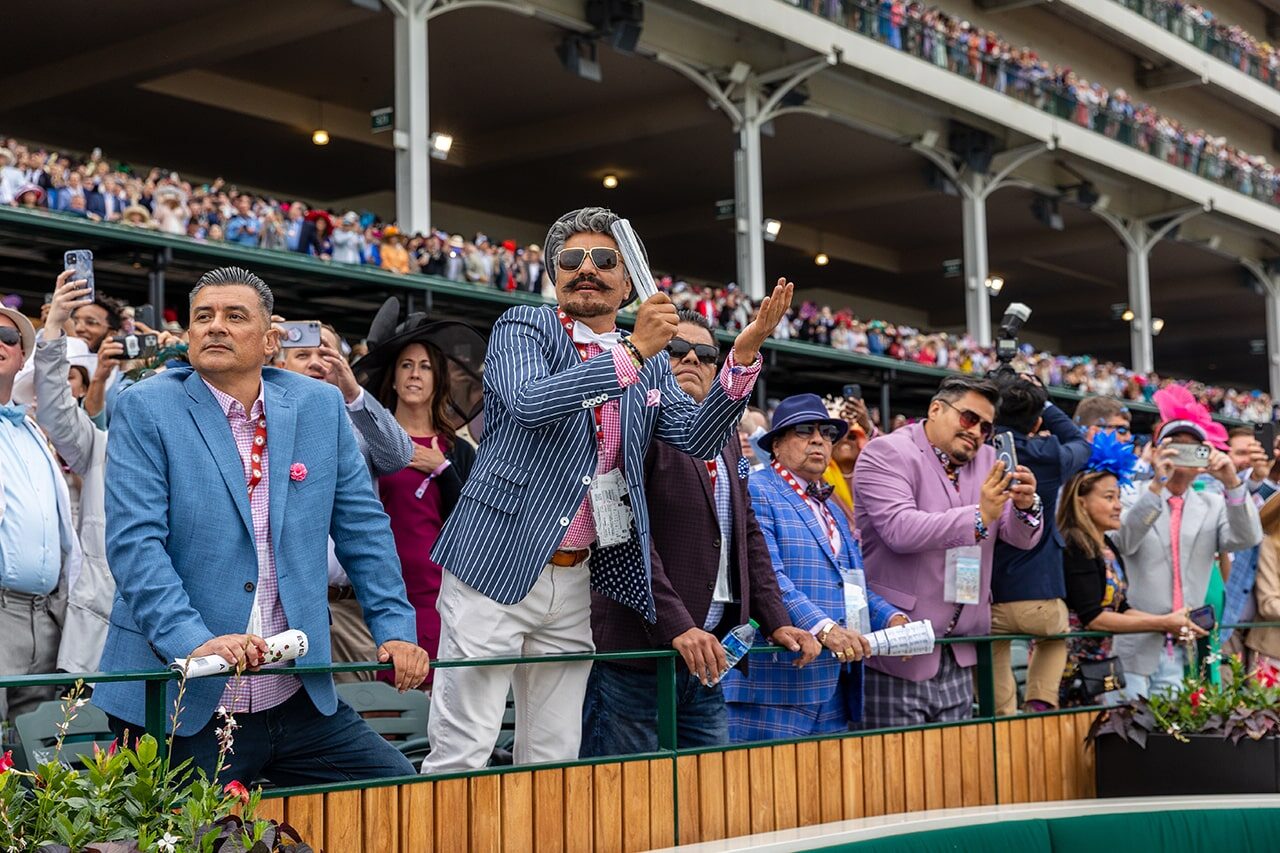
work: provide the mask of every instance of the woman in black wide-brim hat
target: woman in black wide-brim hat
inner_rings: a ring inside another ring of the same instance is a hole
[[[369,353],[353,365],[358,381],[388,409],[413,440],[416,449],[408,468],[378,480],[378,492],[390,519],[409,600],[416,610],[418,643],[434,657],[438,651],[440,622],[436,607],[443,569],[429,558],[430,552],[455,505],[476,456],[471,445],[456,433],[479,413],[483,401],[479,370],[485,354],[485,340],[469,325],[453,321],[429,320],[422,314],[411,315],[405,322],[391,329],[400,307],[394,297],[383,306],[369,333]],[[390,673],[379,673],[380,680],[391,682]]]

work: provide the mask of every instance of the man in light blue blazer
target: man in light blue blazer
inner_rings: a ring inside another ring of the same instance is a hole
[[[616,331],[616,314],[635,289],[610,230],[619,217],[599,207],[567,213],[553,225],[544,244],[559,303],[557,308],[520,306],[508,310],[494,326],[484,365],[485,427],[474,467],[431,555],[445,570],[437,607],[442,618],[441,659],[593,652],[590,612],[592,588],[655,621],[649,557],[649,523],[644,488],[645,452],[654,437],[703,460],[716,456],[733,433],[760,368],[759,348],[788,307],[794,287],[783,280],[761,305],[756,320],[740,333],[717,381],[700,406],[679,388],[664,349],[678,329],[677,310],[665,294],[654,294],[641,305],[629,338]],[[590,662],[444,669],[435,676],[429,730],[432,750],[423,763],[424,774],[482,767],[492,751],[513,682],[516,705],[515,762],[566,761],[578,757],[583,705]]]
[[[359,597],[382,661],[394,662],[399,689],[415,689],[427,675],[427,653],[415,645],[415,617],[406,597],[388,519],[374,494],[338,389],[300,375],[261,366],[274,347],[272,291],[247,269],[218,268],[202,276],[191,293],[190,358],[193,367],[169,370],[126,389],[119,397],[108,450],[106,517],[108,561],[118,587],[100,667],[106,672],[156,670],[179,658],[216,654],[231,664],[256,668],[267,650],[264,638],[291,628],[305,632],[309,647],[302,664],[330,663],[326,540],[329,535]],[[337,698],[330,675],[194,679],[188,682],[173,742],[174,763],[189,758],[212,778],[216,773],[222,707],[234,713],[239,727],[222,778],[249,782],[262,776],[281,786],[408,774],[412,765]],[[114,732],[139,732],[145,719],[142,683],[101,684],[92,700],[108,714]]]
[[[826,506],[833,488],[823,480],[835,444],[848,432],[848,423],[831,416],[817,394],[800,394],[782,400],[775,413],[772,430],[760,438],[760,444],[772,457],[771,465],[750,476],[749,486],[754,514],[764,537],[790,619],[795,626],[811,632],[830,654],[824,653],[801,670],[796,654],[753,655],[746,673],[735,668],[724,679],[730,737],[737,742],[808,736],[846,731],[863,717],[863,657],[871,651],[864,633],[907,622],[907,617],[867,587],[859,544],[840,509]]]

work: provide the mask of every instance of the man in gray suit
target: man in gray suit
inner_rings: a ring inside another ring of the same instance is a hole
[[[1113,545],[1124,558],[1130,605],[1142,611],[1160,613],[1203,607],[1216,554],[1247,549],[1261,542],[1262,532],[1258,512],[1228,455],[1215,449],[1209,452],[1207,472],[1221,483],[1226,493],[1218,495],[1189,488],[1198,474],[1207,469],[1175,465],[1178,445],[1207,445],[1205,429],[1192,420],[1173,420],[1164,424],[1156,437],[1159,448],[1153,462],[1155,477],[1137,497],[1124,496],[1125,508],[1120,529],[1110,536]],[[1114,637],[1113,648],[1124,664],[1128,698],[1169,692],[1181,685],[1186,659],[1184,643],[1194,637],[1186,633],[1180,637],[1151,634],[1124,634]]]
[[[326,324],[321,328],[321,347],[282,347],[278,354],[278,364],[282,368],[333,384],[342,392],[358,446],[373,479],[400,471],[408,465],[413,456],[414,443],[391,413],[359,385],[350,366],[340,350],[340,342],[336,330]],[[329,546],[329,606],[331,617],[332,656],[335,663],[376,660],[376,646],[347,576],[337,559],[330,539]],[[373,680],[373,672],[335,674],[335,682]]]

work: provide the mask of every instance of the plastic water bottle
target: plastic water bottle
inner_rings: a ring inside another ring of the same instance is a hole
[[[746,655],[753,644],[759,624],[752,618],[747,624],[740,625],[731,630],[722,641],[722,645],[726,659],[726,672],[731,669]]]

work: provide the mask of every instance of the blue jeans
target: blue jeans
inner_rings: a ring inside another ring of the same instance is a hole
[[[580,757],[593,757],[654,752],[658,750],[657,723],[658,674],[607,662],[597,662],[593,667],[588,683],[583,712],[584,720]],[[729,742],[727,713],[721,686],[704,687],[682,667],[676,672],[677,742],[680,748],[708,747],[725,745]]]
[[[1135,701],[1139,696],[1148,697],[1155,695],[1171,695],[1180,689],[1185,675],[1185,666],[1186,656],[1181,646],[1175,644],[1171,655],[1167,649],[1161,649],[1156,671],[1149,676],[1125,671],[1126,686],[1122,692],[1126,701]]]
[[[237,779],[247,785],[263,777],[280,787],[416,775],[416,768],[390,743],[378,734],[346,704],[339,700],[336,712],[328,717],[319,712],[305,690],[301,689],[283,704],[262,712],[236,714],[239,729],[234,732],[234,752],[226,756],[227,769],[218,778],[220,784]],[[190,758],[194,769],[202,769],[208,777],[213,778],[219,750],[216,732],[222,721],[216,713],[205,727],[193,735],[173,738],[172,767]],[[137,728],[115,717],[108,717],[112,732],[120,739],[128,729],[130,742],[142,733]]]

